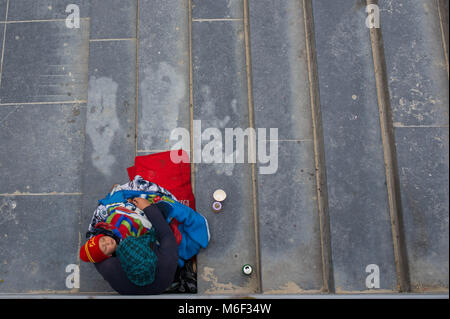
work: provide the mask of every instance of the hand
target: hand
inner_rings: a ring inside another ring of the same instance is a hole
[[[150,206],[150,202],[146,199],[138,197],[134,197],[136,198],[128,199],[128,203],[129,202],[133,204],[138,208],[142,210],[144,210],[146,207]]]

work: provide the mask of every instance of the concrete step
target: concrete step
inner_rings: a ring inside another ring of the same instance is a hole
[[[80,28],[75,30],[65,27],[65,6],[56,3],[44,5],[20,1],[0,1],[0,25],[2,40],[0,94],[0,147],[2,154],[0,161],[0,173],[2,184],[0,199],[0,230],[1,236],[0,261],[0,293],[43,293],[50,291],[65,293],[69,291],[65,285],[66,265],[77,264],[77,248],[79,240],[78,224],[81,210],[82,174],[87,100],[88,50],[89,44],[89,9],[81,11]]]
[[[192,160],[192,181],[198,210],[209,220],[211,244],[197,256],[198,296],[357,294],[412,292],[419,293],[448,293],[448,142],[448,19],[445,1],[379,1],[381,29],[366,28],[366,6],[373,1],[247,0],[184,0],[124,1],[114,0],[70,1],[80,7],[81,29],[70,29],[65,26],[65,1],[39,0],[31,5],[23,0],[0,0],[0,35],[3,40],[0,71],[0,154],[0,191],[0,294],[56,294],[88,295],[115,294],[91,265],[79,261],[78,251],[98,199],[108,192],[113,184],[127,182],[126,168],[133,164],[135,156],[168,150],[177,142],[169,137],[175,127],[189,130],[191,141],[183,146]],[[225,149],[225,128],[256,130],[254,150],[247,139],[241,150],[235,142],[231,151]],[[211,212],[212,194],[218,187],[228,192],[222,213]],[[80,268],[80,286],[72,288],[66,285],[69,264]],[[254,271],[250,277],[241,274],[243,264],[252,264]],[[243,155],[244,162],[225,163],[224,159]],[[207,163],[209,153],[215,146],[216,163]],[[213,135],[222,137],[222,143],[214,143]],[[251,163],[251,150],[257,159]]]
[[[392,110],[393,132],[396,151],[399,197],[405,246],[404,251],[407,261],[404,271],[409,275],[407,279],[409,287],[413,292],[448,291],[448,272],[449,184],[449,135],[448,43],[443,42],[443,32],[448,30],[448,20],[440,20],[440,14],[448,13],[448,1],[399,1],[393,2],[384,0],[379,2],[381,15],[386,68],[386,80],[389,91],[389,102]],[[447,10],[438,9],[446,2]]]
[[[393,247],[381,132],[377,100],[377,95],[369,29],[364,24],[366,16],[365,6],[357,6],[353,1],[334,1],[331,5],[324,2],[313,2],[313,6],[320,98],[320,105],[322,116],[327,185],[333,273],[335,292],[367,291],[365,280],[367,276],[366,269],[367,265],[376,264],[382,274],[379,288],[388,291],[396,291],[397,281]]]
[[[250,1],[248,5],[250,25],[249,27],[251,60],[250,76],[252,83],[254,126],[266,130],[265,136],[258,136],[258,153],[260,149],[260,139],[266,139],[267,154],[277,152],[277,163],[269,163],[272,169],[258,159],[255,174],[257,189],[257,212],[260,236],[259,240],[261,259],[261,270],[262,292],[275,294],[284,293],[296,294],[305,293],[321,293],[323,285],[319,217],[318,212],[315,161],[310,92],[303,6],[300,1]],[[269,136],[271,127],[277,129],[278,133],[276,137]]]
[[[82,203],[78,229],[79,235],[79,248],[86,240],[85,235],[99,198],[103,198],[113,185],[129,179],[125,168],[133,165],[136,152],[136,94],[137,66],[136,48],[137,2],[133,1],[128,2],[113,0],[104,1],[96,0],[90,2],[90,21],[88,87],[88,97],[86,113],[84,153],[82,176],[83,183],[82,192]],[[111,288],[95,270],[92,265],[83,262],[77,257],[77,263],[80,268],[80,286],[77,293],[95,293],[112,292]]]
[[[225,159],[247,151],[247,150],[225,149],[225,128],[240,128],[244,130],[249,127],[249,113],[247,91],[243,13],[242,3],[234,2],[230,10],[219,10],[215,1],[193,1],[191,29],[192,37],[192,57],[193,121],[199,125],[199,130],[192,130],[194,147],[193,158],[195,170],[195,192],[197,209],[205,214],[211,228],[211,241],[208,249],[198,255],[198,288],[200,294],[248,294],[260,292],[258,275],[247,277],[240,272],[243,264],[252,264],[256,271],[259,264],[257,253],[256,232],[254,220],[254,207],[252,183],[252,168],[250,163],[226,163]],[[221,213],[212,213],[211,208],[213,200],[212,193],[217,189],[223,189],[228,195]],[[212,145],[210,133],[220,137],[220,141],[216,144],[219,157],[212,163],[208,163],[208,145]],[[198,150],[197,145],[203,147]]]

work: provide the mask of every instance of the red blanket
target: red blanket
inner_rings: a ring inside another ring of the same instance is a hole
[[[135,159],[135,165],[127,169],[130,180],[133,180],[136,175],[140,175],[145,179],[161,186],[169,191],[183,204],[195,210],[195,201],[191,185],[191,168],[188,155],[184,150],[174,150],[142,156],[137,156]],[[177,156],[181,156],[182,160],[180,163],[174,163],[170,157],[171,152],[176,152]]]
[[[182,150],[175,150],[135,157],[135,165],[127,169],[130,180],[133,180],[136,175],[141,175],[144,179],[155,183],[169,191],[176,197],[179,202],[195,210],[195,199],[192,191],[191,180],[191,168],[188,154]],[[178,243],[181,239],[181,235],[177,230],[178,222],[174,219],[170,224]],[[182,158],[179,163],[174,163],[171,159],[170,152],[176,152],[174,157]]]

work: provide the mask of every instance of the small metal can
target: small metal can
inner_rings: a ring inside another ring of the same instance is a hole
[[[248,275],[247,276],[252,274],[253,270],[252,266],[248,264],[245,264],[242,268],[242,272],[244,275]]]
[[[216,201],[214,203],[213,201],[212,208],[213,212],[217,213],[221,211],[222,209],[222,204],[220,202]]]

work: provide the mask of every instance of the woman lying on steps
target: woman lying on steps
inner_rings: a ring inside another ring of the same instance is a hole
[[[133,205],[142,210],[152,226],[150,230],[145,229],[140,221],[129,217],[119,216],[111,216],[112,223],[103,222],[98,225],[99,234],[91,238],[87,242],[80,250],[80,258],[87,262],[93,262],[96,268],[113,289],[120,294],[159,294],[165,291],[173,282],[178,260],[178,246],[174,234],[165,219],[157,203],[152,204],[146,199],[137,197],[129,200]],[[113,226],[121,223],[119,227]]]

